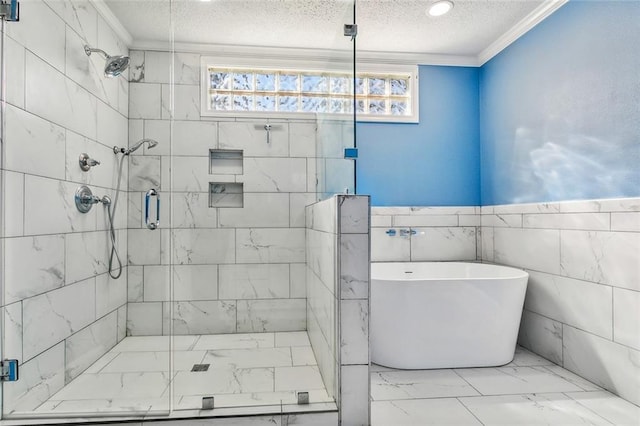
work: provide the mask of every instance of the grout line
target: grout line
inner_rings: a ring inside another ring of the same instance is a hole
[[[457,400],[459,404],[463,406],[480,424],[485,425],[485,423],[481,421],[479,417],[475,415],[475,414],[466,404],[465,405],[461,399],[461,397],[456,397],[455,399]]]

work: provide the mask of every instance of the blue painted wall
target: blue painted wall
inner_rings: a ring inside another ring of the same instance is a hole
[[[481,102],[481,189],[483,205],[531,202],[640,196],[640,1],[571,1],[565,5],[482,67],[480,74]]]
[[[359,150],[359,158],[357,164],[357,193],[371,195],[372,206],[448,206],[480,205],[479,114],[479,68],[419,66],[420,90],[420,124],[357,123],[357,142]]]

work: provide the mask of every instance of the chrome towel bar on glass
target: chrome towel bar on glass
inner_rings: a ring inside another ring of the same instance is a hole
[[[145,199],[145,224],[149,230],[153,230],[158,229],[160,222],[160,198],[158,192],[153,188],[146,192]],[[150,203],[150,199],[153,195],[156,197],[156,222],[150,222],[149,217]]]

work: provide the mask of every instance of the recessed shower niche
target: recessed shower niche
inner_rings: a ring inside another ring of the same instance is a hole
[[[209,207],[214,208],[218,207],[237,208],[243,207],[243,184],[231,182],[209,182]],[[210,168],[209,173],[213,175],[243,175],[243,150],[210,150]]]

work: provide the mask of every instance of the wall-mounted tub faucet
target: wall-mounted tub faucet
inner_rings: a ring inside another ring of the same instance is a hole
[[[400,235],[402,236],[406,236],[415,235],[416,233],[416,231],[412,229],[400,229]]]

